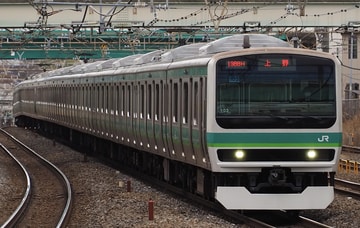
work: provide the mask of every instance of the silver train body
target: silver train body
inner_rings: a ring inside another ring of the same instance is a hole
[[[92,63],[45,72],[19,84],[14,93],[14,115],[18,123],[25,118],[55,124],[151,154],[162,159],[161,171],[164,181],[173,179],[169,166],[174,162],[184,164],[192,170],[190,178],[195,184],[195,193],[205,195],[210,191],[210,196],[218,201],[227,209],[277,209],[294,210],[326,208],[334,199],[333,180],[337,169],[342,139],[341,81],[340,66],[337,60],[329,54],[294,48],[277,38],[256,34],[229,36],[209,43],[187,45],[166,52],[160,51]]]

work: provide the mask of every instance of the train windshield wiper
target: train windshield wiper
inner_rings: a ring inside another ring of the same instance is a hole
[[[289,120],[288,116],[274,115],[270,114],[272,115],[268,115],[269,117],[283,120]]]
[[[310,119],[319,120],[323,120],[323,117],[311,115],[306,115],[302,114],[301,117]]]

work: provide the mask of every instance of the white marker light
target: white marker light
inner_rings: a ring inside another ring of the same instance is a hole
[[[307,153],[307,157],[310,159],[315,159],[317,156],[317,152],[314,150],[309,150]]]
[[[236,150],[235,153],[235,158],[239,159],[239,160],[244,158],[245,156],[245,152],[242,150]]]

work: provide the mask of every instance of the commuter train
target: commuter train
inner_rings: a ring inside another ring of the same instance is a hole
[[[145,54],[100,61],[44,72],[19,84],[15,89],[13,108],[17,126],[36,127],[44,132],[63,137],[84,150],[123,165],[134,166],[140,171],[181,187],[188,191],[218,202],[229,210],[280,210],[325,209],[334,199],[334,179],[342,143],[341,76],[339,62],[330,54],[291,47],[288,43],[274,37],[260,34],[238,34],[209,42],[186,45],[166,51],[159,50]]]

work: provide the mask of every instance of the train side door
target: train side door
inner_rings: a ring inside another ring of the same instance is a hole
[[[166,139],[164,133],[163,124],[165,124],[164,116],[164,105],[165,101],[164,88],[164,82],[165,81],[161,80],[155,83],[154,94],[154,109],[153,114],[154,112],[153,123],[153,129],[154,133],[153,138],[154,140],[155,150],[157,150],[159,154],[164,154],[164,152],[168,152],[166,150],[167,146],[165,145]]]
[[[193,149],[192,138],[192,120],[191,122],[192,116],[193,103],[192,96],[192,82],[193,82],[192,78],[187,77],[182,79],[180,84],[181,90],[180,105],[181,103],[180,110],[180,121],[181,143],[183,147],[182,156],[188,163],[195,163],[195,158]]]
[[[131,145],[132,135],[133,137],[132,130],[132,121],[133,117],[132,110],[132,94],[133,96],[132,89],[132,83],[128,82],[127,84],[126,82],[126,86],[125,91],[126,89],[125,96],[126,94],[125,103],[125,110],[126,128],[124,133],[126,143],[129,145]]]
[[[203,77],[193,78],[192,89],[193,93],[192,94],[192,104],[194,108],[192,110],[192,127],[191,138],[192,146],[194,150],[194,154],[196,158],[196,164],[201,167],[210,168],[208,164],[209,164],[209,157],[207,153],[205,137],[206,133],[205,126],[206,128],[206,112],[205,114],[206,106],[206,78]]]
[[[170,91],[171,85],[170,83],[164,83],[163,86],[164,95],[163,98],[163,111],[162,130],[164,137],[164,151],[170,158],[173,150],[173,144],[171,138],[171,113],[170,115],[171,104],[172,98],[171,100],[171,95]]]
[[[181,121],[180,116],[181,108],[181,104],[180,100],[181,96],[181,80],[177,79],[174,79],[170,80],[170,100],[171,98],[170,105],[169,131],[170,140],[169,146],[171,149],[170,156],[177,160],[183,160],[184,158],[183,153],[183,149],[181,137],[181,129],[180,125]]]
[[[138,112],[138,116],[136,130],[135,128],[137,139],[137,147],[146,150],[148,142],[147,135],[147,124],[146,126],[147,118],[147,113],[146,109],[147,103],[147,84],[145,80],[144,80],[140,82],[139,83],[139,91],[138,96],[139,94],[138,103],[138,107],[139,105]]]

